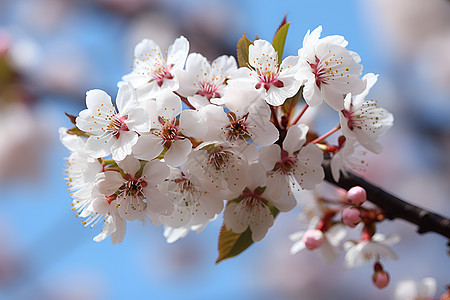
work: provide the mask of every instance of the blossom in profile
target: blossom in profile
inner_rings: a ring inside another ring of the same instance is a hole
[[[347,139],[355,139],[363,146],[370,151],[377,154],[381,153],[383,147],[376,140],[390,128],[393,124],[393,115],[383,108],[379,107],[375,101],[371,100],[365,100],[365,98],[377,80],[378,75],[370,73],[364,76],[364,78],[367,82],[367,87],[361,94],[357,95],[348,94],[345,99],[344,108],[339,112],[341,128],[344,135]]]

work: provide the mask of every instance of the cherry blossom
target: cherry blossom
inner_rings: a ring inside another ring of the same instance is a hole
[[[122,169],[123,173],[113,170],[100,173],[96,176],[95,185],[99,192],[107,197],[110,204],[115,200],[119,216],[125,220],[133,221],[137,219],[144,221],[144,214],[152,221],[154,217],[151,213],[163,215],[169,215],[173,210],[173,205],[166,196],[162,194],[155,186],[162,183],[169,173],[167,165],[159,161],[148,161],[142,169],[140,161],[130,156],[122,161],[118,162],[119,167]]]
[[[231,75],[230,85],[239,88],[256,89],[262,93],[267,103],[274,106],[278,106],[283,104],[287,98],[294,96],[300,88],[301,82],[294,79],[297,69],[298,57],[291,56],[287,57],[279,64],[278,59],[278,54],[269,42],[261,39],[259,39],[249,46],[249,66],[240,68]]]
[[[180,87],[178,93],[188,98],[189,102],[198,109],[204,106],[214,102],[215,99],[222,97],[227,87],[227,81],[232,73],[237,70],[237,64],[235,58],[231,56],[220,56],[211,63],[209,63],[205,57],[198,53],[190,53],[186,62],[186,69],[177,72],[178,79],[180,83]]]
[[[180,87],[176,75],[176,71],[184,68],[189,49],[189,41],[184,37],[180,35],[169,48],[167,52],[167,58],[160,48],[153,40],[145,39],[140,42],[134,49],[134,64],[133,71],[122,78],[125,82],[130,82],[136,90],[140,100],[153,99],[158,95],[160,91],[165,90],[175,91]],[[123,85],[122,81],[119,85]]]
[[[378,76],[371,73],[364,75],[364,78],[367,82],[367,88],[360,94],[352,97],[352,94],[348,94],[345,99],[344,108],[339,112],[341,128],[344,135],[347,139],[355,139],[363,146],[370,151],[377,154],[381,153],[383,147],[376,140],[390,128],[393,124],[393,115],[384,109],[379,107],[375,101],[371,100],[366,101],[365,98],[370,90],[376,82]]]
[[[245,156],[236,148],[226,142],[209,141],[201,144],[194,149],[190,154],[186,163],[185,167],[189,172],[197,177],[200,181],[202,186],[208,191],[213,192],[217,192],[225,190],[230,190],[233,192],[240,192],[245,188],[248,175],[248,162]]]
[[[365,81],[359,78],[363,69],[360,63],[360,58],[357,53],[350,51],[345,48],[348,43],[342,36],[329,36],[321,39],[319,38],[323,28],[319,26],[313,32],[308,31],[303,40],[303,48],[298,50],[299,60],[298,70],[295,76],[295,78],[304,84],[303,93],[303,97],[309,106],[316,106],[322,103],[323,100],[338,112],[344,108],[343,95],[350,93],[355,95],[361,93],[365,87]]]
[[[218,139],[229,142],[233,145],[241,146],[246,144],[248,139],[258,146],[266,146],[274,143],[279,137],[278,131],[272,122],[270,122],[270,109],[262,99],[260,94],[254,91],[229,89],[220,100],[220,104],[224,104],[227,108],[229,112],[225,113],[224,108],[213,105],[209,105],[200,110],[200,113],[208,125],[208,130],[207,134],[204,138],[207,140],[213,140]]]
[[[131,84],[125,84],[120,87],[116,100],[118,112],[111,102],[111,98],[104,91],[98,90],[91,90],[87,92],[86,99],[87,109],[83,110],[76,119],[76,123],[77,127],[90,135],[86,143],[86,151],[95,158],[104,157],[112,153],[113,159],[118,160],[122,160],[132,152],[132,146],[137,142],[138,136],[138,132],[145,132],[149,130],[149,123],[148,114],[143,108],[138,105],[137,96]]]
[[[342,173],[345,177],[348,173],[348,169],[359,171],[364,171],[368,165],[365,159],[365,155],[368,153],[360,145],[357,140],[351,139],[346,139],[343,143],[339,149],[334,152],[330,163],[333,179],[338,182]]]
[[[366,263],[377,260],[381,258],[390,258],[397,261],[397,255],[391,250],[390,246],[398,242],[400,238],[397,234],[393,234],[387,237],[381,234],[376,233],[371,239],[365,239],[357,243],[354,243],[350,241],[344,243],[344,249],[345,247],[347,252],[345,258],[344,267],[348,268],[352,268],[357,267]]]
[[[315,144],[309,144],[305,145],[306,137],[309,127],[303,124],[290,127],[283,143],[283,149],[275,144],[262,148],[260,152],[260,159],[266,170],[270,172],[267,185],[269,189],[274,191],[279,194],[290,189],[290,185],[296,186],[297,184],[303,189],[312,189],[318,184],[323,181],[324,173],[322,166],[323,156],[322,152]],[[295,199],[291,203],[295,206]]]
[[[253,164],[249,166],[249,173],[253,175],[248,178],[246,187],[240,195],[235,199],[228,202],[224,212],[224,224],[226,228],[236,233],[242,233],[248,228],[252,231],[252,241],[259,241],[264,238],[269,228],[273,225],[274,217],[267,203],[269,202],[276,206],[272,199],[268,197],[265,192],[266,178],[266,173],[262,165],[258,164]]]
[[[141,135],[132,149],[135,157],[141,159],[150,160],[158,156],[166,149],[164,156],[165,162],[171,166],[176,167],[184,163],[192,148],[192,144],[187,137],[192,137],[196,138],[201,136],[206,132],[206,128],[198,115],[197,111],[191,110],[186,110],[182,111],[182,106],[180,98],[170,91],[163,91],[157,96],[156,101],[147,101],[147,109],[151,117],[151,128],[149,133]],[[176,118],[179,114],[179,119]]]
[[[190,174],[186,171],[182,172],[180,169],[171,168],[171,172],[165,185],[168,196],[174,205],[174,209],[173,213],[167,216],[161,216],[161,220],[164,225],[168,227],[177,228],[183,227],[187,225],[189,227],[206,224],[223,210],[223,201],[220,194],[214,193],[210,193],[204,190],[195,176]]]

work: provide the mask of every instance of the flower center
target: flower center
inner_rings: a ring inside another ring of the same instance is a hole
[[[118,139],[120,136],[120,131],[129,131],[129,128],[128,128],[126,123],[124,122],[128,119],[128,115],[121,116],[120,114],[117,114],[113,116],[111,121],[107,128],[107,131],[111,131],[113,135],[114,136]]]
[[[167,147],[168,148],[170,147],[172,142],[175,140],[179,139],[178,133],[179,135],[178,125],[174,124],[176,123],[175,119],[173,120],[166,120],[161,117],[158,117],[159,123],[160,121],[160,126],[161,130],[159,132],[160,137],[163,139],[163,145]]]
[[[309,63],[310,66],[314,75],[315,75],[315,80],[316,84],[320,89],[321,84],[327,84],[327,75],[332,73],[331,68],[325,68],[328,64],[328,62],[321,62],[317,56],[315,56],[315,63]]]
[[[208,151],[209,155],[207,163],[208,165],[212,165],[216,170],[219,170],[224,169],[230,158],[231,154],[229,151],[224,151],[222,147],[220,145],[218,148],[211,150]]]
[[[197,94],[207,98],[209,102],[212,98],[219,98],[221,97],[219,93],[216,91],[218,90],[220,85],[218,85],[215,83],[207,81],[200,81],[199,84],[200,89],[199,90],[197,93]]]
[[[246,122],[248,117],[248,113],[243,116],[242,118],[238,118],[235,113],[230,111],[227,115],[230,122],[225,128],[225,132],[227,136],[227,140],[231,142],[231,141],[235,141],[238,139],[245,139],[245,137],[250,135],[250,134],[247,130],[247,126]]]
[[[278,66],[275,71],[271,71],[261,72],[258,68],[257,70],[259,81],[255,86],[256,89],[264,88],[267,92],[269,90],[271,86],[274,86],[278,88],[284,87],[284,83],[278,79],[279,74],[278,71]]]
[[[142,180],[142,178],[137,178],[127,174],[123,177],[127,180],[119,189],[119,192],[116,197],[119,202],[116,207],[122,206],[124,200],[127,202],[125,206],[125,214],[129,213],[128,212],[128,207],[133,210],[137,210],[142,211],[143,207],[141,207],[142,202],[145,198],[145,193],[144,195],[143,189],[148,185],[146,181]]]
[[[165,66],[161,64],[159,67],[154,70],[153,75],[153,79],[152,80],[156,81],[159,87],[160,86],[161,87],[165,79],[173,79],[173,77],[170,71],[172,69],[172,65]]]
[[[286,174],[287,173],[291,173],[294,169],[296,166],[298,159],[296,156],[290,156],[289,153],[284,150],[281,150],[281,160],[275,164],[275,171],[280,171]]]

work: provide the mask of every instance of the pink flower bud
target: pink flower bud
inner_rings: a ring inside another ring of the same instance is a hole
[[[347,193],[347,201],[351,204],[356,205],[354,206],[359,206],[363,204],[367,198],[367,195],[365,189],[359,186],[354,186],[356,187],[352,187]]]
[[[322,231],[316,229],[314,230],[307,230],[304,234],[302,239],[305,244],[306,248],[310,249],[308,250],[313,250],[321,246],[323,241],[324,235]]]
[[[383,270],[381,270],[375,272],[372,278],[373,282],[377,288],[382,289],[386,287],[389,283],[390,280],[389,275],[388,273]]]
[[[361,213],[359,209],[355,207],[346,207],[342,212],[342,222],[346,225],[353,228],[361,222]]]

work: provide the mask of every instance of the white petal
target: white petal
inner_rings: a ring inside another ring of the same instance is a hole
[[[147,205],[144,211],[147,211],[163,215],[170,215],[173,211],[174,207],[172,203],[167,196],[163,195],[158,189],[154,188],[147,187],[143,189],[147,201]]]
[[[122,177],[119,172],[113,171],[108,171],[97,174],[95,181],[95,184],[101,194],[108,196],[114,194],[125,181]]]
[[[268,171],[272,170],[275,166],[275,164],[281,160],[281,149],[278,145],[274,144],[268,146],[262,147],[259,153],[259,160],[263,165],[266,171]]]
[[[187,39],[183,36],[181,36],[175,40],[173,44],[169,47],[167,54],[167,64],[170,65],[172,64],[174,69],[183,69],[189,50],[189,43]]]
[[[130,155],[126,157],[121,161],[117,161],[118,166],[127,174],[130,174],[131,176],[135,176],[135,175],[139,170],[141,167],[139,160],[134,157]]]
[[[183,139],[185,140],[179,140],[173,141],[167,152],[165,153],[164,158],[167,164],[173,167],[177,167],[185,163],[187,159],[187,157],[190,152],[192,148],[192,144],[191,143],[188,139]]]
[[[152,160],[152,161],[147,162],[143,169],[142,176],[149,186],[154,186],[161,183],[166,179],[170,172],[168,166],[164,163],[160,161],[156,160]]]
[[[133,154],[136,158],[146,160],[150,160],[156,157],[164,150],[164,146],[162,144],[163,141],[161,137],[155,135],[150,133],[151,134],[142,135],[139,137],[136,143],[132,148]]]
[[[180,115],[180,124],[179,128],[184,135],[188,137],[199,138],[203,137],[207,131],[207,125],[205,121],[201,119],[200,115],[199,115],[198,111],[190,110],[183,110]]]
[[[114,160],[123,160],[126,156],[131,154],[132,152],[132,146],[135,145],[138,139],[138,135],[134,132],[130,131],[121,131],[120,136],[115,142],[115,143],[111,145],[111,152]]]
[[[176,95],[172,92],[167,90],[163,90],[156,99],[157,111],[160,116],[167,120],[171,120],[179,114],[182,110],[182,106],[181,99]],[[154,121],[156,120],[151,120]]]
[[[297,151],[302,147],[306,140],[306,136],[309,129],[308,125],[303,124],[299,124],[290,127],[283,142],[283,149],[289,153],[290,154],[292,154]]]

